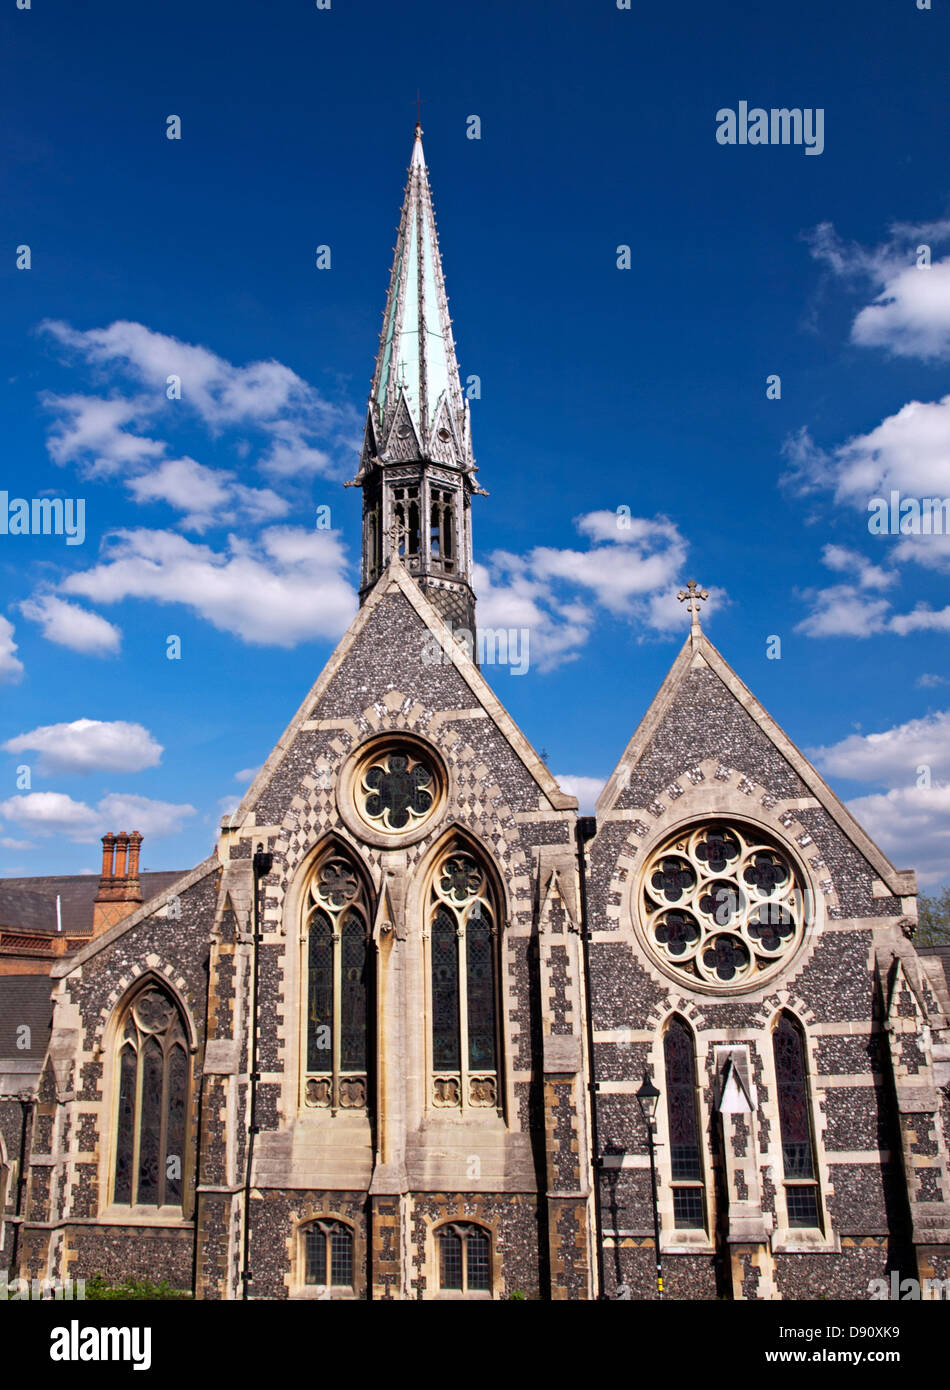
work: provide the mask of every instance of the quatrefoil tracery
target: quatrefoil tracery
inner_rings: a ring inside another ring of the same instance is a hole
[[[805,928],[805,898],[799,876],[788,854],[758,830],[708,822],[671,835],[652,855],[643,874],[641,894],[642,919],[648,941],[664,964],[697,984],[721,988],[752,981],[760,974],[772,974],[795,951]]]

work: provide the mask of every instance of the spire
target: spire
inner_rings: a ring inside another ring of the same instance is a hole
[[[417,120],[370,395],[359,471],[353,482],[364,489],[363,579],[360,596],[364,598],[396,552],[447,621],[458,627],[474,628],[470,510],[471,494],[484,492],[476,483],[468,404],[461,387],[420,124]]]
[[[418,443],[424,451],[463,468],[472,468],[468,409],[461,390],[431,194],[423,150],[421,125],[417,124],[398,233],[370,399],[374,440],[387,445],[401,400],[405,401]],[[436,415],[443,433],[436,430]]]

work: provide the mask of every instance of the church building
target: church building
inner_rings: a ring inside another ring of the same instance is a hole
[[[950,1279],[950,960],[915,949],[916,877],[893,867],[701,631],[702,589],[683,588],[685,644],[636,731],[617,729],[618,763],[590,818],[564,793],[479,669],[471,533],[478,485],[468,407],[461,388],[421,134],[417,126],[355,485],[363,494],[361,608],[205,860],[186,873],[138,878],[136,833],[108,835],[99,887],[53,947],[53,895],[70,903],[69,879],[0,882],[0,936],[34,943],[29,966],[0,968],[0,1276],[164,1279],[202,1299],[864,1299],[879,1278]],[[30,1048],[17,1051],[22,1022],[30,1021]]]

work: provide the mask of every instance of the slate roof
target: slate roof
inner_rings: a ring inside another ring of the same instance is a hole
[[[0,975],[0,1057],[42,1062],[49,1041],[52,1017],[51,984],[49,977],[44,975]],[[17,1030],[24,1024],[30,1028],[29,1049],[17,1045],[25,1036]]]
[[[0,928],[23,930],[36,935],[55,935],[57,930],[56,913],[56,896],[60,898],[63,931],[72,935],[89,935],[92,930],[94,900],[98,891],[99,878],[97,874],[84,875],[14,878],[0,878]],[[147,900],[168,888],[187,870],[146,872],[139,874],[139,880],[143,899]]]

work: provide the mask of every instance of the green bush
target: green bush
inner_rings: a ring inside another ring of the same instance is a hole
[[[193,1297],[190,1291],[176,1290],[164,1279],[155,1282],[150,1279],[130,1277],[119,1283],[111,1283],[99,1274],[86,1281],[85,1300],[100,1301],[113,1301],[134,1300],[145,1301],[168,1300],[187,1300]]]

